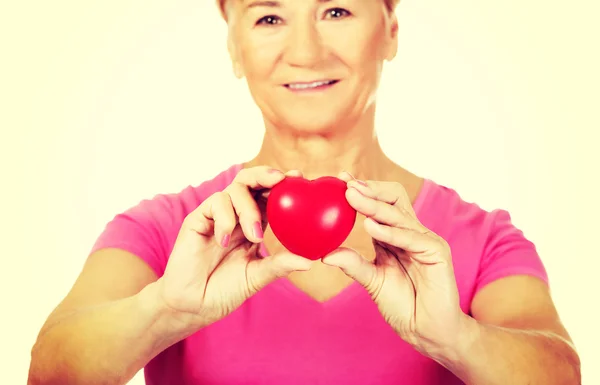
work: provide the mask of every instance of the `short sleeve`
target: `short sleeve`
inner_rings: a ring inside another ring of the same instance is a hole
[[[159,277],[164,274],[169,254],[169,236],[173,231],[175,225],[173,215],[174,211],[166,195],[158,195],[153,198],[143,200],[136,205],[117,215],[107,224],[96,240],[89,254],[104,248],[118,248],[129,252],[137,256],[147,263]]]
[[[534,244],[524,236],[523,232],[513,225],[510,214],[504,210],[496,210],[490,213],[491,222],[481,261],[475,288],[476,292],[492,281],[512,275],[527,275],[536,277],[549,284],[547,272]]]
[[[108,248],[118,248],[129,252],[139,257],[150,266],[159,277],[163,276],[172,250],[185,217],[213,193],[217,191],[221,191],[228,186],[242,168],[244,164],[234,164],[211,179],[203,182],[198,186],[188,186],[177,193],[161,194],[156,195],[151,199],[145,199],[116,216],[109,221],[93,245],[90,254],[98,250]]]

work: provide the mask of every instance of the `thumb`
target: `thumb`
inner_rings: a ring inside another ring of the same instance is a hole
[[[278,253],[261,258],[254,259],[248,263],[247,274],[249,289],[254,293],[260,290],[278,278],[284,277],[295,271],[306,271],[310,270],[314,261],[302,257],[286,251]]]
[[[345,274],[359,283],[370,293],[375,291],[376,287],[380,286],[378,270],[377,266],[360,255],[359,253],[352,249],[348,248],[338,248],[337,250],[331,253],[322,259],[322,262],[327,265],[339,267]]]

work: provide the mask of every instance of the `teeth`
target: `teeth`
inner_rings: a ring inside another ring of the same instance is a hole
[[[289,84],[288,87],[292,89],[298,89],[298,90],[315,88],[321,86],[330,84],[334,81],[329,80],[327,81],[320,81],[309,83],[303,83]]]

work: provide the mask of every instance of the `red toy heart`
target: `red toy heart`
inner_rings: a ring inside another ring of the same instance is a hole
[[[312,260],[320,259],[336,249],[346,240],[354,225],[356,218],[356,212],[348,203],[345,196],[347,186],[345,182],[335,177],[326,176],[313,180],[297,177],[288,177],[272,188],[267,203],[267,219],[274,234],[286,249],[293,253]]]

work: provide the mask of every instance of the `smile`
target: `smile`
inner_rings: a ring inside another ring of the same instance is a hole
[[[302,82],[286,84],[285,86],[292,90],[313,90],[327,87],[332,85],[338,82],[338,80],[322,80],[318,81],[300,83]]]

